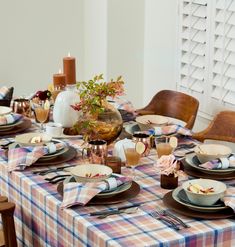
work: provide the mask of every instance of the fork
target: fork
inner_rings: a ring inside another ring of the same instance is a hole
[[[168,226],[173,228],[178,231],[179,230],[180,230],[179,226],[173,221],[166,217],[167,216],[163,216],[163,215],[158,213],[158,211],[156,211],[149,214],[152,216],[152,217],[160,220],[167,224]]]
[[[172,219],[176,221],[185,228],[190,228],[190,226],[182,221],[181,219],[174,215],[170,212],[167,210],[158,210],[158,212],[160,215],[167,216]]]

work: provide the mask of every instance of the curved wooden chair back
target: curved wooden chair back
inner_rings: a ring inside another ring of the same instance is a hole
[[[11,101],[13,96],[14,88],[15,87],[11,87],[9,90],[9,91],[5,97],[5,98],[0,100],[0,106],[6,106],[10,107]]]
[[[235,143],[235,111],[220,111],[214,118],[206,129],[200,132],[196,133],[194,133],[193,138],[198,140],[202,142],[207,139],[214,140],[222,141],[233,142]]]
[[[199,105],[199,101],[195,98],[189,95],[180,92],[169,90],[162,90],[155,95],[147,106],[141,109],[137,110],[138,115],[156,114],[170,117],[179,119],[185,122],[186,122],[186,128],[191,129],[193,128],[195,121]]]
[[[3,231],[0,231],[0,246],[11,247],[16,247],[17,245],[16,235],[14,221],[14,216],[15,204],[11,202],[7,202],[7,198],[5,197],[0,196],[0,212],[2,220]]]

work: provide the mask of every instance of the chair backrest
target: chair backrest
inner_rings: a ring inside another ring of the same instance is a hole
[[[137,109],[137,113],[143,114],[151,114],[149,113],[161,115],[179,119],[187,123],[185,127],[192,129],[195,121],[199,105],[199,101],[195,98],[189,95],[180,92],[169,90],[162,90],[155,95],[147,106],[142,109],[138,110]]]
[[[6,202],[7,199],[4,196],[4,200],[1,196],[0,198],[0,212],[2,220],[3,231],[4,241],[6,247],[16,247],[17,245],[16,234],[15,230],[14,217],[13,218],[15,208],[15,204],[11,202]]]
[[[222,141],[233,142],[235,143],[235,111],[220,111],[214,118],[205,130],[202,131],[197,133],[194,133],[193,138],[203,142],[203,141],[207,139],[214,140]]]
[[[9,91],[5,97],[5,98],[0,100],[0,106],[8,106],[8,107],[10,106],[14,91],[14,87],[10,87],[12,88],[9,88]]]

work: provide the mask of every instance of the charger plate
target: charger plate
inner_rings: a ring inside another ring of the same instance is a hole
[[[68,150],[65,152],[52,158],[48,160],[49,159],[38,159],[38,161],[32,165],[35,166],[41,166],[46,165],[46,166],[50,165],[54,165],[63,163],[71,160],[77,156],[77,152],[76,149],[70,146],[68,146]]]
[[[8,124],[4,125],[0,125],[0,132],[1,132],[13,129],[14,127],[19,125],[22,124],[22,119],[19,119],[19,120],[13,123]]]
[[[166,207],[178,213],[179,214],[194,218],[205,219],[222,219],[234,217],[234,213],[232,209],[231,208],[227,208],[216,212],[207,212],[205,213],[193,210],[181,204],[175,200],[174,199],[172,195],[173,192],[171,191],[167,193],[166,193],[163,198],[163,201]]]
[[[201,163],[198,159],[194,152],[191,154],[186,155],[185,160],[189,166],[190,166],[198,170],[199,170],[204,173],[211,174],[216,174],[224,176],[225,174],[229,174],[230,173],[235,172],[235,168],[219,169],[211,169],[209,170],[199,166]]]
[[[119,203],[126,201],[135,197],[139,194],[140,190],[140,188],[139,184],[134,181],[133,181],[130,188],[127,190],[121,193],[114,195],[110,197],[104,197],[106,198],[96,196],[90,200],[88,204],[91,205],[107,205]],[[57,187],[57,190],[59,194],[63,197],[63,187],[64,183],[62,182],[60,182]]]
[[[211,179],[218,180],[228,180],[235,179],[235,172],[222,174],[218,174],[210,173],[212,174],[202,172],[198,169],[194,168],[188,164],[185,160],[182,161],[184,168],[184,172],[191,176],[199,178]]]
[[[30,119],[24,118],[19,121],[19,124],[15,125],[13,128],[3,131],[0,132],[1,136],[4,137],[2,136],[14,135],[14,134],[22,132],[31,127],[32,123]]]

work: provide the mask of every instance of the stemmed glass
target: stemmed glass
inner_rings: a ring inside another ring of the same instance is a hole
[[[138,178],[135,173],[135,167],[139,164],[141,156],[141,154],[136,151],[136,148],[134,142],[133,145],[130,145],[130,143],[126,144],[123,144],[123,147],[126,159],[126,166],[131,168],[131,171],[132,175],[131,175],[133,180],[138,180]]]
[[[35,115],[36,120],[40,123],[40,132],[43,132],[44,127],[44,123],[45,123],[49,115],[50,109],[50,105],[49,101],[43,101],[39,102],[40,103],[34,105],[34,109]]]

